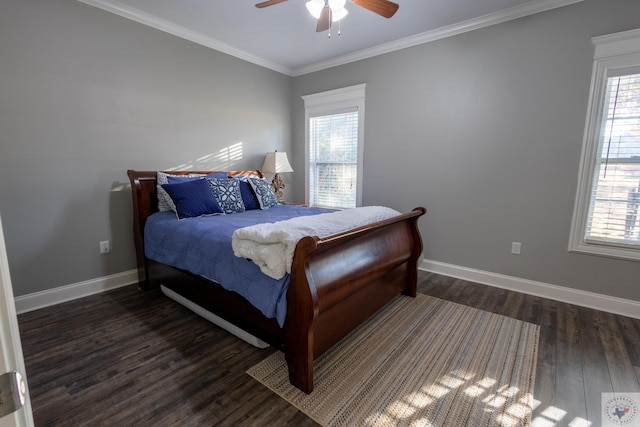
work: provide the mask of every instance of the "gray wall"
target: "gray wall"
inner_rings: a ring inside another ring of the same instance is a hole
[[[640,263],[571,253],[567,251],[589,90],[593,53],[591,37],[636,28],[640,23],[640,3],[636,0],[587,0],[577,4],[400,51],[295,78],[293,101],[294,170],[303,170],[304,108],[300,96],[360,83],[367,83],[363,205],[384,204],[404,211],[423,204],[429,211],[421,221],[426,259],[640,301]],[[520,257],[510,253],[512,241],[523,242]],[[298,184],[295,198],[304,199],[304,187]]]
[[[260,169],[266,151],[289,149],[291,133],[291,78],[150,28],[73,0],[3,0],[0,16],[0,207],[15,296],[19,296],[135,269],[131,215],[131,199],[126,169],[152,170],[173,168],[178,166],[207,169]],[[112,241],[112,253],[100,256],[98,241]]]
[[[640,301],[640,263],[567,253],[567,248],[592,63],[591,37],[635,28],[640,20],[640,3],[636,0],[586,0],[578,4],[450,38],[296,78],[284,76],[72,0],[11,0],[3,2],[0,18],[0,206],[15,295],[23,295],[126,271],[135,267],[131,228],[131,204],[126,169],[165,169],[182,166],[205,169],[260,168],[265,151],[287,150],[296,172],[288,175],[287,198],[295,202],[304,200],[304,111],[301,95],[367,82],[364,204],[385,204],[404,211],[423,204],[430,212],[420,221],[427,259]],[[107,256],[98,254],[98,240],[112,240],[113,251]],[[510,255],[511,241],[523,242],[522,256]]]

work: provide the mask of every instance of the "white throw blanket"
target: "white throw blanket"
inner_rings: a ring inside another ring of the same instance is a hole
[[[388,207],[376,206],[369,206],[343,210],[334,212],[298,217],[273,223],[264,223],[237,229],[232,236],[232,248],[236,256],[250,259],[260,267],[263,273],[275,279],[281,279],[286,273],[290,273],[296,244],[303,236],[316,236],[323,238],[355,228],[397,216],[401,213]]]

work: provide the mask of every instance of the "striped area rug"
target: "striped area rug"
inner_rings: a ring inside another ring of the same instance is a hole
[[[323,426],[530,426],[539,332],[539,326],[424,295],[414,298],[400,296],[318,359],[314,367],[314,391],[307,395],[290,385],[283,353],[276,352],[246,372]]]

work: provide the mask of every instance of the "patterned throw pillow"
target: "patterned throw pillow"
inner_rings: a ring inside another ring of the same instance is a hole
[[[249,177],[248,180],[258,200],[261,209],[267,209],[274,206],[278,204],[276,196],[273,188],[270,183],[263,179],[259,178]]]
[[[226,214],[245,212],[245,207],[243,202],[238,179],[229,178],[227,179],[207,179],[208,182],[220,206]]]
[[[221,172],[208,175],[191,173],[184,175],[172,175],[161,171],[157,171],[157,189],[158,211],[162,212],[167,211],[176,211],[176,207],[172,199],[162,186],[163,184],[174,183],[191,180],[207,176],[213,178],[226,178],[228,172]]]
[[[168,194],[171,198],[176,208],[176,213],[179,219],[206,215],[221,214],[223,212],[208,182],[203,179],[196,179],[192,180],[185,180],[184,182],[164,184],[161,186]]]

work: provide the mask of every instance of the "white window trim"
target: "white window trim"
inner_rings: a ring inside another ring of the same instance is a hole
[[[309,162],[310,164],[309,139],[309,122],[311,117],[328,114],[349,108],[357,107],[358,113],[358,141],[356,195],[356,206],[362,206],[363,165],[364,145],[365,89],[367,84],[361,84],[352,86],[308,95],[303,96],[305,111],[305,203],[309,204],[310,198],[309,187],[310,179]]]
[[[578,178],[578,186],[575,203],[569,242],[569,251],[623,259],[640,261],[640,249],[611,245],[601,242],[586,241],[584,237],[587,223],[591,188],[593,181],[598,145],[598,139],[603,111],[607,77],[611,70],[628,68],[632,66],[640,65],[640,29],[636,29],[619,33],[591,38],[595,46],[595,51],[591,83]]]

